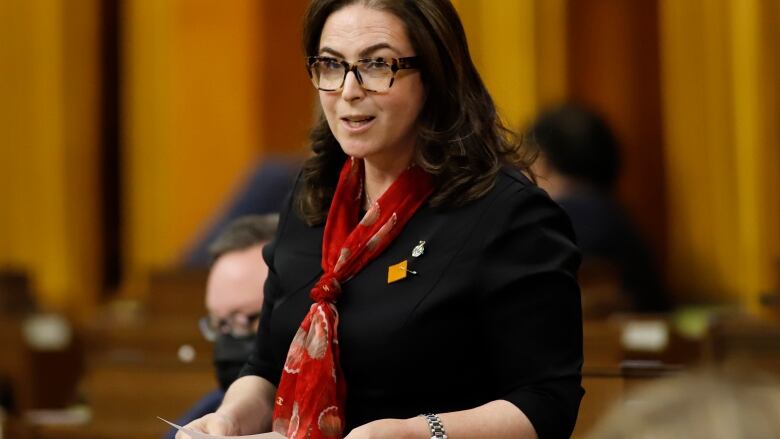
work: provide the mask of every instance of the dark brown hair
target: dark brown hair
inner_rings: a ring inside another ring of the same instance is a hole
[[[408,36],[420,60],[420,72],[426,92],[426,99],[418,120],[418,148],[415,159],[416,164],[434,176],[436,189],[429,202],[433,207],[460,206],[483,196],[491,189],[502,166],[511,165],[527,171],[536,154],[522,143],[501,122],[492,99],[484,85],[470,57],[464,30],[456,11],[449,0],[312,0],[305,15],[303,42],[306,56],[318,55],[321,32],[328,17],[340,8],[355,3],[394,14],[404,22]],[[321,113],[310,135],[313,154],[303,165],[300,184],[296,196],[296,208],[308,224],[320,224],[326,219],[329,205],[337,183],[339,171],[346,157]]]

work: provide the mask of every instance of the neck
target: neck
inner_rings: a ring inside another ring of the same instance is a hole
[[[392,184],[401,173],[408,168],[411,163],[411,155],[402,160],[395,160],[384,163],[375,161],[368,158],[364,159],[365,179],[364,181],[366,194],[369,200],[376,201]]]

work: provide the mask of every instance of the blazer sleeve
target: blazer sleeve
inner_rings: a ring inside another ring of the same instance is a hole
[[[530,420],[540,438],[568,438],[573,430],[584,391],[581,386],[582,346],[582,323],[580,293],[576,278],[580,257],[568,217],[545,193],[535,186],[514,185],[502,193],[482,221],[482,231],[486,230],[480,277],[481,326],[490,376],[486,378],[495,395],[516,405]]]
[[[281,365],[274,359],[271,335],[271,320],[275,303],[283,294],[275,264],[275,253],[277,244],[286,231],[289,215],[295,215],[292,211],[292,201],[295,191],[293,190],[288,196],[281,213],[277,232],[273,240],[265,245],[263,249],[263,258],[268,268],[268,274],[263,288],[264,300],[260,315],[258,329],[255,341],[255,347],[239,375],[240,377],[251,375],[263,377],[273,384],[277,386],[281,376]]]

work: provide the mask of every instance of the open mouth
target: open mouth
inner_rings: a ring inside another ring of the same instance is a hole
[[[372,116],[351,116],[349,117],[344,117],[340,119],[345,122],[350,128],[359,128],[368,124],[376,118]]]

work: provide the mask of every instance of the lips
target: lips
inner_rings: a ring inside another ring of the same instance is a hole
[[[352,116],[342,117],[341,119],[351,126],[359,126],[363,124],[367,123],[374,119],[374,116],[361,115],[356,116]]]
[[[363,115],[349,115],[341,118],[342,123],[349,131],[354,132],[359,132],[363,131],[368,128],[375,119],[375,116]]]

